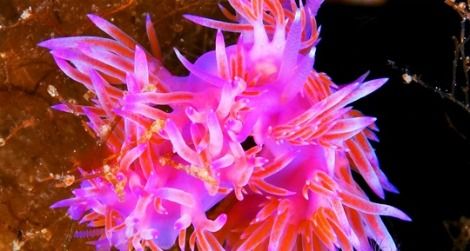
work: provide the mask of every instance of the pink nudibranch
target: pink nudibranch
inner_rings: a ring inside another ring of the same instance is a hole
[[[89,15],[90,20],[112,38],[86,36],[57,38],[42,42],[40,46],[49,49],[60,69],[94,94],[91,105],[61,104],[53,106],[58,110],[86,116],[87,124],[106,145],[111,153],[101,168],[88,172],[80,170],[84,178],[79,188],[73,189],[73,197],[55,203],[52,208],[67,207],[70,216],[91,228],[96,237],[93,243],[100,250],[114,247],[120,250],[162,250],[177,245],[184,251],[187,245],[193,250],[238,250],[372,250],[369,240],[375,241],[382,250],[397,250],[396,246],[380,217],[389,215],[409,222],[409,217],[397,208],[371,201],[352,176],[353,171],[361,175],[373,192],[381,198],[388,192],[398,192],[382,171],[370,141],[376,141],[375,118],[365,116],[351,107],[351,103],[375,91],[385,83],[386,79],[365,80],[366,75],[346,86],[335,85],[326,74],[317,72],[313,69],[318,33],[315,16],[323,0],[308,0],[305,6],[286,0],[228,0],[235,13],[220,5],[221,9],[230,21],[221,21],[190,15],[184,16],[192,22],[217,30],[215,48],[191,62],[175,49],[176,56],[191,73],[186,77],[173,76],[162,66],[160,49],[152,21],[147,17],[146,28],[151,47],[149,52],[111,23],[95,15]],[[235,44],[227,46],[222,31],[241,33]]]

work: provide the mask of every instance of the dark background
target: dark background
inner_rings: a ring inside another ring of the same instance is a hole
[[[401,72],[392,68],[386,61],[393,60],[398,65],[418,74],[430,85],[444,89],[449,88],[452,77],[453,43],[452,36],[459,34],[460,18],[443,0],[390,0],[384,4],[379,6],[356,6],[326,3],[319,12],[318,21],[322,28],[321,41],[318,47],[318,55],[315,66],[318,70],[327,72],[337,83],[346,83],[353,80],[367,70],[371,70],[371,77],[389,77],[390,81],[381,90],[357,103],[356,107],[369,115],[376,116],[378,120],[380,143],[375,145],[383,169],[390,179],[399,189],[401,193],[397,195],[390,194],[386,199],[386,203],[400,208],[410,215],[414,222],[407,223],[392,219],[385,220],[400,250],[451,250],[454,243],[444,227],[444,222],[458,222],[461,216],[470,217],[469,193],[470,189],[470,114],[431,91],[413,83],[407,85],[402,81]],[[379,198],[371,196],[372,201],[380,202]],[[460,232],[455,227],[455,236]]]

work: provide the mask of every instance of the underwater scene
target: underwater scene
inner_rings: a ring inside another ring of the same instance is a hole
[[[452,0],[173,0],[34,1],[0,0],[0,250],[153,250],[266,250],[361,251],[470,250],[470,78],[470,1]]]

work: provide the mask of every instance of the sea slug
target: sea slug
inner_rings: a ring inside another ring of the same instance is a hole
[[[53,105],[55,109],[85,116],[89,126],[108,147],[110,154],[101,167],[93,171],[81,171],[84,178],[79,188],[74,188],[72,197],[55,203],[52,208],[67,207],[70,217],[90,227],[97,236],[93,243],[99,251],[114,247],[120,250],[163,250],[178,245],[183,251],[188,244],[191,249],[208,250],[372,250],[371,239],[383,250],[397,250],[396,246],[380,217],[390,216],[409,221],[407,214],[391,206],[371,202],[352,176],[352,171],[361,175],[375,194],[384,199],[384,191],[398,192],[382,171],[370,141],[377,141],[375,118],[366,116],[351,107],[351,103],[380,88],[387,79],[366,80],[367,74],[347,85],[337,85],[324,73],[317,72],[313,67],[319,32],[314,18],[322,1],[312,0],[300,6],[293,1],[267,0],[228,0],[235,13],[226,8],[221,8],[230,21],[221,21],[190,15],[184,16],[195,23],[217,30],[215,49],[202,55],[194,62],[190,62],[176,49],[175,54],[190,73],[187,77],[174,76],[163,66],[155,31],[149,17],[146,24],[151,49],[147,50],[112,24],[95,15],[89,15],[90,20],[111,38],[87,36],[55,38],[39,44],[49,50],[61,70],[71,78],[85,86],[93,94],[92,105],[66,104]],[[235,44],[226,46],[223,31],[240,33]]]

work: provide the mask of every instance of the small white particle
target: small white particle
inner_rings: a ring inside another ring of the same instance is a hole
[[[406,73],[405,72],[402,76],[402,78],[406,84],[410,84],[413,80],[413,77],[410,75]]]
[[[48,94],[52,97],[54,97],[54,98],[59,96],[58,90],[57,90],[55,86],[51,85],[48,85],[47,90]]]
[[[105,164],[104,166],[103,164],[103,170],[105,173],[109,173],[111,171],[111,167],[109,165]]]
[[[22,248],[24,244],[24,242],[20,241],[15,239],[12,243],[12,251],[20,251]]]
[[[26,8],[28,9],[23,10],[22,14],[20,15],[20,19],[23,20],[25,20],[31,17],[32,11],[31,5],[30,7]]]
[[[110,125],[106,124],[102,125],[99,129],[99,136],[102,138],[106,137],[111,130],[112,129]]]

